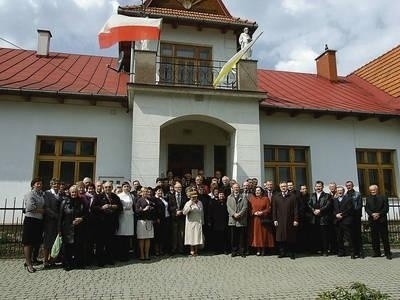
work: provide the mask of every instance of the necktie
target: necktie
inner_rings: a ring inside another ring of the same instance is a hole
[[[181,194],[179,193],[178,192],[176,198],[177,202],[177,206],[179,210],[181,203]]]

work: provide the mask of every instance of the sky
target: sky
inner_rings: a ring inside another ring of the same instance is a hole
[[[324,51],[325,44],[337,51],[338,74],[346,75],[400,44],[400,1],[396,0],[231,0],[224,0],[225,5],[233,16],[256,21],[259,26],[258,31],[265,32],[253,47],[253,58],[258,60],[258,68],[311,73],[315,73],[315,58]],[[116,47],[105,50],[98,47],[97,34],[108,18],[117,11],[118,6],[141,4],[139,0],[0,0],[0,47],[14,47],[1,39],[5,39],[24,49],[36,49],[37,39],[37,29],[47,29],[52,32],[51,51],[60,52],[112,56],[119,56]]]

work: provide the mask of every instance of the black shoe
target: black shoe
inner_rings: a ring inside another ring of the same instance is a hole
[[[53,265],[49,263],[44,263],[43,268],[44,269],[49,269],[53,267]]]
[[[37,260],[33,260],[32,263],[35,267],[36,266],[43,264],[43,261],[39,260],[35,259]]]
[[[386,255],[386,259],[391,260],[392,260],[392,254],[390,253]]]
[[[246,253],[242,253],[241,256],[241,257],[246,258]]]
[[[355,255],[351,255],[351,259],[356,259],[356,256]]]
[[[340,253],[336,256],[341,257],[345,257],[345,254],[344,253]]]
[[[374,257],[381,257],[381,253],[375,253],[371,256]]]
[[[234,257],[238,255],[236,252],[232,252],[231,255],[231,257]]]
[[[62,268],[66,271],[69,271],[73,269],[72,266],[71,266],[67,265],[69,266],[65,266]]]
[[[294,260],[296,258],[294,253],[293,252],[290,256],[290,259]]]
[[[24,262],[24,266],[26,270],[30,273],[35,273],[37,270],[32,266],[30,266],[25,263]]]
[[[278,258],[284,258],[285,256],[285,254],[284,253],[280,253],[278,256]]]

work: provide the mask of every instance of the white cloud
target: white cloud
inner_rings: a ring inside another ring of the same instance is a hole
[[[300,72],[309,73],[315,73],[315,63],[314,59],[319,55],[310,48],[298,48],[291,51],[287,60],[283,60],[278,62],[275,66],[275,70],[280,70]]]
[[[28,0],[28,2],[33,10],[34,15],[36,12],[37,14],[38,9],[39,11],[40,4],[38,2],[40,1],[32,0]]]
[[[283,0],[281,3],[281,4],[285,11],[291,14],[295,14],[299,12],[303,12],[309,10],[311,10],[314,6],[311,1],[303,0]]]
[[[298,71],[310,70],[315,73],[314,63],[314,56],[311,60],[309,68],[300,63],[300,59],[293,58],[293,49],[310,49],[319,55],[324,49],[324,43],[328,44],[330,49],[337,50],[338,71],[340,75],[346,75],[397,45],[400,41],[398,31],[400,27],[400,19],[398,15],[400,8],[400,1],[384,0],[355,0],[351,1],[345,0],[326,0],[322,1],[288,0],[276,1],[252,0],[250,5],[244,4],[243,0],[230,0],[225,2],[232,15],[256,20],[259,25],[259,30],[264,32],[262,39],[254,46],[253,57],[257,58],[259,67],[264,68],[274,68],[287,66],[292,71],[295,65],[299,65]]]
[[[400,19],[398,15],[400,8],[400,1],[386,0],[326,0],[322,1],[300,0],[286,0],[276,1],[254,0],[250,1],[236,0],[224,0],[225,4],[233,16],[258,21],[260,31],[265,31],[254,47],[253,57],[257,59],[259,68],[276,68],[302,72],[307,71],[315,72],[315,57],[322,53],[326,42],[331,49],[337,49],[338,73],[345,75],[399,44]],[[51,51],[118,56],[116,47],[100,51],[97,40],[98,32],[107,19],[116,11],[118,6],[141,4],[140,0],[0,0],[0,37],[5,38],[25,49],[36,49],[37,28],[50,29],[53,35],[51,43]],[[0,41],[0,46],[11,47],[11,46]],[[18,14],[14,13],[18,6]]]
[[[87,10],[94,7],[100,8],[104,7],[106,0],[73,0],[76,5],[81,8]],[[110,2],[112,2],[111,0]]]

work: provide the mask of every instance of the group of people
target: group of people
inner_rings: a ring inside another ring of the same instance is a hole
[[[43,243],[43,258],[44,268],[51,268],[61,259],[64,269],[82,268],[95,263],[100,267],[114,264],[115,260],[126,261],[135,255],[141,260],[149,260],[151,256],[185,254],[197,257],[199,250],[245,257],[250,253],[260,256],[277,253],[279,258],[287,256],[294,260],[297,252],[342,255],[350,254],[351,258],[364,257],[361,235],[361,219],[363,204],[360,193],[354,190],[352,181],[346,182],[345,187],[330,183],[329,192],[325,192],[323,182],[317,181],[314,186],[314,192],[309,194],[305,184],[297,191],[292,181],[280,182],[276,191],[271,180],[265,181],[261,187],[255,178],[246,180],[242,185],[217,171],[213,177],[207,178],[200,174],[193,178],[189,172],[181,178],[173,176],[172,172],[168,172],[167,178],[157,178],[155,187],[142,187],[138,180],[123,183],[116,190],[110,181],[93,183],[89,177],[71,186],[67,186],[55,178],[50,181],[50,190],[42,191],[43,184],[41,178],[34,178],[31,183],[31,191],[24,196],[25,212],[22,241],[24,248],[25,261],[24,265],[28,272],[34,273],[39,248]],[[365,210],[369,217],[374,256],[381,256],[380,243],[381,238],[386,258],[391,259],[387,225],[388,199],[378,193],[378,187],[372,184],[369,188],[370,194],[366,198]],[[62,250],[57,258],[49,254],[58,234],[62,240]]]

